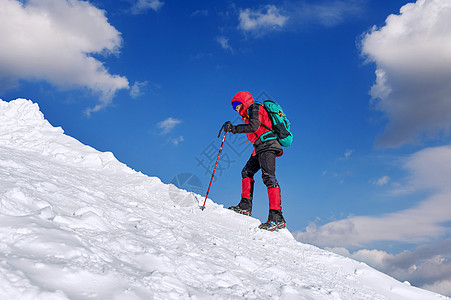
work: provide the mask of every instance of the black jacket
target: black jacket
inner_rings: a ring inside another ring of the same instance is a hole
[[[249,106],[248,111],[248,115],[249,119],[248,124],[243,124],[237,125],[235,129],[237,133],[255,133],[262,125],[259,117],[260,109],[264,109],[259,103],[254,103]],[[275,151],[279,155],[283,154],[283,149],[281,145],[277,139],[268,140],[262,143],[260,137],[254,143],[255,153],[258,154],[265,151]],[[274,136],[274,133],[269,134],[273,136]]]

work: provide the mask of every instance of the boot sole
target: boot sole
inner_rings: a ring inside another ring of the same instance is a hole
[[[236,213],[248,216],[251,216],[251,213],[249,212],[245,212],[240,210],[230,209],[231,210],[235,212]]]
[[[259,229],[264,230],[270,231],[271,232],[276,231],[280,229],[286,228],[286,223],[282,223],[284,224],[281,224],[271,228],[261,228],[259,225]]]

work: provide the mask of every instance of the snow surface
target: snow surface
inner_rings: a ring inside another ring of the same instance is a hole
[[[449,298],[402,283],[359,262],[296,241],[288,230],[269,232],[258,230],[259,220],[236,214],[208,200],[206,211],[198,209],[203,197],[162,183],[158,178],[152,178],[134,171],[116,160],[112,153],[101,153],[64,134],[62,129],[52,127],[44,118],[37,105],[27,100],[20,99],[9,102],[0,101],[0,299],[276,299],[445,299]]]

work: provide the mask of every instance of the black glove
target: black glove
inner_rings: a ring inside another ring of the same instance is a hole
[[[228,122],[225,122],[223,126],[224,130],[224,131],[233,133],[234,135],[236,132],[236,126],[232,125],[230,121],[226,121]]]

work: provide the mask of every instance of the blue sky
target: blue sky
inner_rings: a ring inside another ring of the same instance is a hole
[[[450,254],[451,194],[447,178],[451,173],[451,149],[450,145],[451,104],[449,83],[451,79],[451,4],[445,0],[407,1],[346,0],[228,1],[168,1],[146,0],[98,1],[32,0],[28,1],[0,0],[0,99],[11,100],[21,97],[36,101],[52,125],[62,127],[67,134],[99,150],[113,152],[118,159],[134,169],[169,183],[179,174],[190,173],[199,178],[205,194],[210,177],[204,166],[212,168],[220,142],[216,136],[221,125],[228,120],[239,122],[229,101],[237,91],[247,90],[257,98],[272,98],[280,103],[291,121],[294,143],[277,162],[277,176],[282,188],[282,205],[289,228],[298,239],[365,261],[398,278],[443,293],[451,294]],[[228,135],[210,197],[227,207],[239,202],[241,169],[252,151],[241,136]],[[265,188],[258,173],[253,216],[266,221],[268,203]]]

